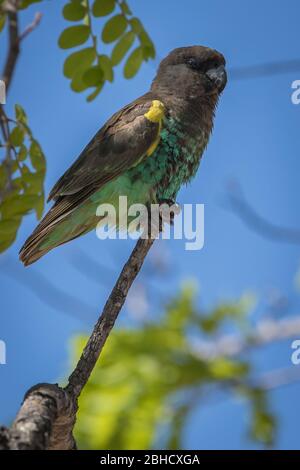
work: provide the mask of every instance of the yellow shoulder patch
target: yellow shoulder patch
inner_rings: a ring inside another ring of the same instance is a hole
[[[163,103],[161,101],[157,100],[153,100],[150,108],[148,112],[143,115],[150,121],[156,123],[160,123],[164,116],[164,112],[165,108]]]
[[[156,149],[159,143],[160,139],[160,134],[162,126],[162,121],[164,117],[164,113],[165,109],[164,105],[161,101],[157,100],[153,100],[150,108],[148,112],[144,114],[144,117],[150,121],[158,124],[158,128],[157,137],[152,144],[145,155],[150,156]]]

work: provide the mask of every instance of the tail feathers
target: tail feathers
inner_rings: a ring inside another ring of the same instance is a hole
[[[24,264],[26,266],[36,261],[49,251],[65,241],[57,242],[46,244],[46,240],[58,226],[61,221],[65,219],[70,212],[72,212],[73,207],[72,206],[73,201],[68,198],[64,198],[55,202],[55,203],[49,211],[44,217],[33,232],[31,236],[27,239],[20,251],[19,256],[20,259]]]
[[[26,266],[31,264],[43,256],[52,249],[84,234],[91,230],[98,222],[96,215],[91,218],[88,212],[82,211],[83,218],[82,223],[69,226],[69,218],[76,209],[81,199],[76,195],[62,198],[56,201],[54,205],[41,221],[32,234],[26,241],[19,254],[20,259]]]
[[[56,223],[51,222],[48,226],[42,225],[43,220],[36,228],[30,237],[26,241],[19,253],[19,257],[26,267],[39,259],[54,248],[55,248],[76,238],[88,232],[92,229],[92,226],[87,226],[83,225],[78,227],[76,231],[70,232],[63,237],[62,237],[59,242],[56,236],[54,241],[46,244],[46,240],[48,243],[51,237],[59,227],[59,221]]]
[[[55,246],[46,248],[41,246],[41,245],[45,238],[49,233],[49,229],[46,228],[41,230],[40,231],[38,226],[37,228],[33,233],[26,241],[20,251],[19,256],[20,260],[24,263],[25,266],[29,265],[36,261],[44,255]]]

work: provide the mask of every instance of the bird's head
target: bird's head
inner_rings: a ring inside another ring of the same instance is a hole
[[[192,46],[190,47],[184,47],[175,49],[164,59],[160,63],[157,75],[152,85],[152,89],[162,90],[166,93],[170,93],[183,96],[185,98],[196,99],[205,95],[213,95],[217,98],[224,89],[227,82],[227,76],[225,66],[225,60],[223,55],[217,51],[203,46]]]

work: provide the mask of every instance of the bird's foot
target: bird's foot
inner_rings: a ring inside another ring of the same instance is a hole
[[[145,214],[145,219],[141,224],[143,231],[143,237],[148,238],[149,236],[152,238],[158,238],[160,232],[162,232],[165,224],[173,225],[175,216],[179,214],[181,210],[180,206],[174,201],[169,199],[161,200],[156,204],[147,204],[147,210]]]
[[[159,212],[161,221],[163,226],[164,223],[168,223],[169,225],[173,225],[175,216],[179,214],[181,212],[181,208],[179,204],[175,201],[171,199],[164,199],[159,201]]]

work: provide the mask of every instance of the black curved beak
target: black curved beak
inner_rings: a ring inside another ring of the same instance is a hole
[[[224,65],[218,66],[220,67],[210,69],[205,73],[214,84],[217,88],[220,94],[223,91],[226,85],[227,81],[227,75],[226,70]]]

